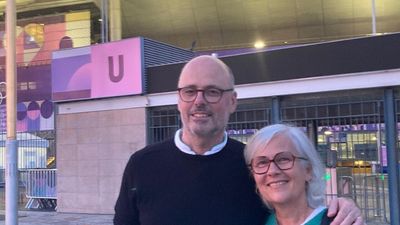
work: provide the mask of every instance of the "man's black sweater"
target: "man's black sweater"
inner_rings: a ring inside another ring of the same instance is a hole
[[[121,225],[255,225],[264,224],[267,213],[255,191],[255,187],[244,161],[243,152],[244,144],[229,138],[227,144],[220,152],[210,155],[192,155],[181,152],[176,146],[172,139],[167,141],[146,147],[132,155],[125,169],[120,192],[115,208],[114,225]]]

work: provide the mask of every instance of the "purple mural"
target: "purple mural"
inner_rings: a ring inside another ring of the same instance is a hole
[[[20,67],[17,68],[17,75],[18,73],[17,82],[17,131],[22,132],[30,131],[49,130],[54,129],[54,115],[53,104],[51,101],[51,65],[47,64],[42,65],[36,65]],[[6,98],[1,102],[0,111],[0,131],[3,132],[6,130],[6,109],[5,104],[8,98]],[[5,77],[5,72],[0,70],[0,76],[3,80]]]
[[[16,47],[17,79],[17,131],[20,132],[46,130],[50,130],[54,129],[54,111],[52,99],[51,62],[52,52],[59,49],[85,46],[90,44],[90,27],[76,29],[76,24],[90,24],[90,11],[82,11],[63,14],[21,19],[17,21],[16,32]],[[5,24],[0,21],[0,82],[5,81],[5,73],[4,69],[5,59]],[[4,132],[6,128],[6,115],[5,104],[7,97],[1,102],[0,109],[0,132]]]
[[[89,47],[83,47],[85,48],[80,48],[58,51],[53,53],[52,67],[52,98],[54,101],[58,100],[75,99],[90,98],[91,66],[90,52],[91,48]]]
[[[19,102],[17,105],[17,122],[16,127],[19,132],[33,131],[46,130],[50,130],[54,129],[54,114],[53,103],[49,100],[42,100],[40,101]],[[3,103],[0,107],[0,131],[3,132],[6,130],[6,107]]]

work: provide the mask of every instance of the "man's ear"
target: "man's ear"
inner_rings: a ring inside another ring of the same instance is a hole
[[[236,111],[237,105],[237,92],[235,91],[233,91],[231,99],[231,103],[232,105],[230,113],[232,113]]]

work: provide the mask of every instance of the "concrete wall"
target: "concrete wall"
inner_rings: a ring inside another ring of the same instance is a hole
[[[56,120],[57,166],[57,190],[58,204],[57,211],[62,212],[97,213],[111,214],[114,213],[113,208],[119,191],[123,170],[127,161],[132,153],[145,146],[146,137],[145,108],[133,108],[129,109],[119,109],[91,112],[65,113],[57,115]]]

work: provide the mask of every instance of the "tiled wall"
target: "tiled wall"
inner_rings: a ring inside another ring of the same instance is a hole
[[[57,211],[62,212],[95,213],[114,213],[113,208],[119,191],[123,170],[127,161],[132,153],[144,147],[146,138],[145,112],[145,108],[127,109],[67,114],[57,115],[56,123],[57,163],[57,194],[58,202]]]

